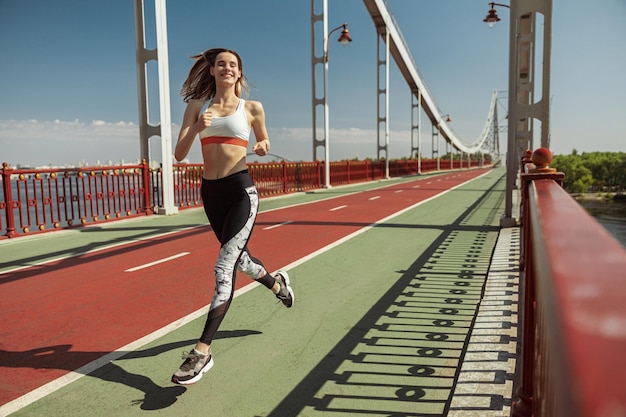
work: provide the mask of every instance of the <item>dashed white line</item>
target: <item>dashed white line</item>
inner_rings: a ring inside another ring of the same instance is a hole
[[[395,193],[400,193],[404,191],[405,190],[396,190]]]
[[[370,201],[375,200],[380,198],[380,196],[376,196],[369,198]]]
[[[270,226],[264,228],[261,230],[270,230],[276,228],[292,223],[292,221],[287,221],[285,222],[284,222]]]
[[[183,252],[166,258],[165,258],[152,262],[131,268],[130,268],[124,271],[126,272],[132,272],[146,268],[175,259],[190,254],[190,252]]]
[[[336,207],[329,210],[330,211],[335,211],[348,207],[347,205],[342,205],[337,207]]]

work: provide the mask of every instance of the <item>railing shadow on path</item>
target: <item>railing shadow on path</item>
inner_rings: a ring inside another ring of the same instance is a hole
[[[448,226],[443,227],[441,235],[406,269],[395,283],[368,311],[325,357],[267,416],[275,417],[331,413],[335,415],[378,415],[391,417],[410,416],[445,416],[449,410],[453,392],[483,292],[489,267],[489,262],[500,227],[494,225],[501,210],[502,193],[493,193],[499,180]],[[508,374],[505,379],[513,379],[514,375]]]

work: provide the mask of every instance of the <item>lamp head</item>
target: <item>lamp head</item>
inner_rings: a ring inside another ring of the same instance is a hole
[[[343,25],[343,29],[338,39],[339,42],[345,47],[348,43],[352,41],[351,37],[347,28],[347,23],[346,23],[344,24]]]
[[[493,4],[492,2],[492,6],[487,15],[485,19],[482,20],[487,23],[488,23],[489,27],[493,28],[496,22],[500,21],[500,19],[497,15],[495,8],[493,8]]]

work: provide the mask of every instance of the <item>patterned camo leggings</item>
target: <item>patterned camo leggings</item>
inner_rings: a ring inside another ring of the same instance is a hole
[[[268,288],[272,288],[275,282],[274,278],[268,274],[262,262],[251,256],[247,247],[253,228],[258,210],[259,199],[256,189],[247,170],[245,170],[214,181],[203,179],[201,191],[206,215],[217,238],[222,245],[214,268],[215,280],[215,291],[203,332],[199,340],[204,343],[210,345],[229,307],[233,297],[235,285],[236,269],[258,281]]]

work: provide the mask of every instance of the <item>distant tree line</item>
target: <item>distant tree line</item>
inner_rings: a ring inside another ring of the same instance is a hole
[[[570,193],[600,192],[623,193],[626,189],[626,153],[622,152],[584,152],[580,154],[574,149],[571,155],[554,155],[550,166],[565,174],[563,187]]]

